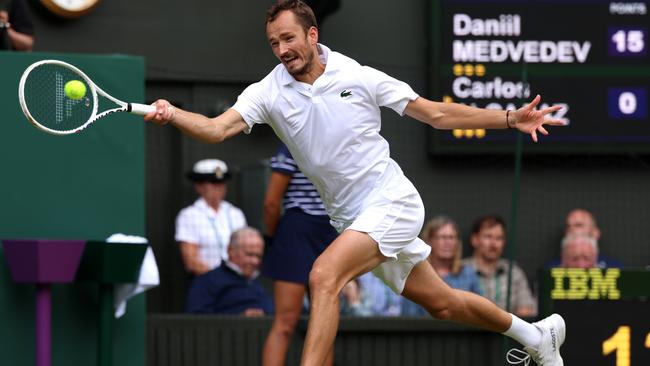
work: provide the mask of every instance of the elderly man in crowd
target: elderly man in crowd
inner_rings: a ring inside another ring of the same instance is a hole
[[[193,313],[228,314],[250,316],[261,316],[273,312],[272,299],[257,280],[264,250],[264,242],[262,236],[256,229],[246,227],[233,232],[228,249],[228,259],[224,259],[220,266],[194,279],[188,292],[186,307],[186,312]]]

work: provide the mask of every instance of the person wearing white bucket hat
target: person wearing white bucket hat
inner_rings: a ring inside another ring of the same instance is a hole
[[[227,191],[227,182],[231,176],[227,165],[224,161],[217,159],[203,159],[195,163],[191,171],[186,174],[187,178],[194,182],[195,191],[201,196],[191,205],[181,210],[176,219],[176,229],[175,240],[179,243],[183,262],[187,271],[194,275],[201,275],[220,265],[223,259],[227,259],[227,249],[230,236],[235,231],[247,225],[245,217],[242,211],[224,199]]]

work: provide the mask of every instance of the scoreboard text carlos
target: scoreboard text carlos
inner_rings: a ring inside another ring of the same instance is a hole
[[[563,128],[552,128],[551,135],[543,138],[543,143],[527,146],[527,152],[650,152],[650,116],[648,111],[650,80],[650,54],[648,50],[649,0],[632,2],[593,0],[434,0],[432,85],[434,99],[493,109],[517,109],[539,93],[543,98],[541,107],[560,104],[565,108],[552,115],[570,124]],[[452,131],[434,131],[431,148],[432,153],[475,153],[511,151],[516,134],[505,130],[456,130]]]
[[[604,269],[555,268],[542,271],[540,285],[540,314],[544,316],[554,312],[560,313],[565,319],[567,324],[567,338],[562,350],[564,360],[567,365],[614,366],[640,366],[650,365],[650,270],[641,269],[637,270],[612,268]]]

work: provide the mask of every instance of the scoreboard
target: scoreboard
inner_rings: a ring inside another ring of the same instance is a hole
[[[564,108],[553,115],[569,123],[567,127],[549,127],[549,136],[542,136],[539,144],[533,144],[526,138],[525,152],[542,153],[650,153],[650,114],[648,110],[650,82],[650,54],[649,49],[650,1],[558,0],[433,0],[431,77],[432,97],[436,100],[461,103],[491,109],[516,109],[529,102],[537,93],[542,96],[541,106],[560,105]],[[477,154],[512,151],[516,133],[511,130],[432,130],[429,150],[434,154]]]
[[[571,365],[612,366],[645,366],[650,364],[650,269],[626,269],[610,268],[604,269],[554,268],[541,272],[539,292],[540,314],[546,316],[556,312],[563,316],[567,325],[567,336],[561,352],[566,364]]]

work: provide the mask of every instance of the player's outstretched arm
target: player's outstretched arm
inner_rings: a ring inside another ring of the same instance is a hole
[[[408,103],[404,113],[437,129],[495,129],[516,128],[525,133],[530,134],[534,142],[538,140],[537,133],[549,134],[543,125],[562,126],[566,124],[560,119],[547,118],[548,114],[558,111],[562,106],[553,106],[538,110],[535,110],[541,99],[538,94],[529,104],[517,110],[508,112],[503,110],[491,110],[472,107],[456,103],[446,103],[434,102],[421,97]]]
[[[144,116],[145,121],[150,121],[159,125],[163,125],[170,123],[185,133],[198,140],[207,143],[218,143],[247,129],[247,125],[239,113],[233,109],[228,110],[215,118],[209,118],[203,115],[183,110],[175,107],[165,100],[157,100],[153,105],[156,107],[156,111]]]

